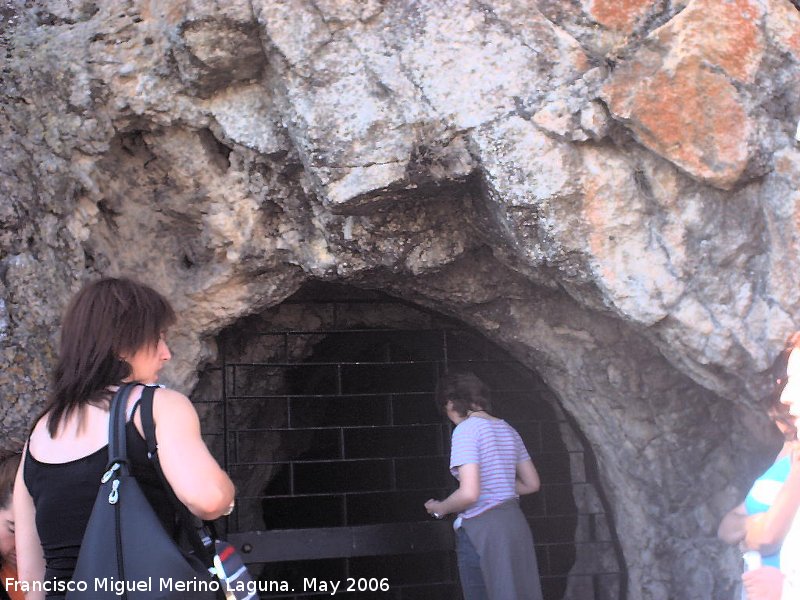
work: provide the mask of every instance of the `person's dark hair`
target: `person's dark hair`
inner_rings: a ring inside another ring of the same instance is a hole
[[[106,397],[106,387],[118,384],[131,374],[131,366],[121,358],[122,354],[132,354],[144,348],[157,346],[161,333],[174,323],[176,318],[173,308],[163,296],[148,286],[126,278],[104,278],[85,285],[75,296],[68,307],[62,321],[59,359],[54,374],[52,393],[44,412],[49,413],[47,425],[50,435],[54,437],[60,423],[76,409],[91,401],[98,401]]]
[[[778,398],[786,383],[788,362],[789,356],[794,349],[800,347],[800,330],[790,335],[785,344],[784,348],[775,360],[770,368],[770,372],[774,377],[776,385]],[[772,397],[767,402],[773,402]]]
[[[782,432],[786,441],[791,441],[797,439],[797,428],[794,422],[794,418],[790,414],[789,407],[781,402],[778,397],[767,409],[767,415],[777,424],[783,425]]]
[[[0,450],[0,510],[5,510],[11,505],[14,484],[21,457],[21,446],[18,445],[13,448]]]
[[[492,405],[489,389],[483,381],[471,372],[450,371],[446,373],[439,379],[436,390],[436,401],[442,414],[445,414],[445,407],[448,401],[452,401],[454,410],[462,417],[466,417],[469,410],[484,410],[491,413]]]

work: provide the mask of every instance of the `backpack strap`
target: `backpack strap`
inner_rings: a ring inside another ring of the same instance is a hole
[[[133,419],[136,412],[139,408],[141,403],[141,397],[140,399],[136,401],[128,412],[127,420],[130,421]]]
[[[139,401],[142,426],[148,454],[148,458],[150,458],[163,482],[165,482],[157,455],[157,446],[153,413],[153,405],[154,393],[157,386],[146,386],[143,391]]]
[[[189,511],[183,503],[178,499],[166,478],[160,465],[153,413],[153,403],[155,390],[160,386],[154,385],[146,385],[140,399],[140,412],[143,431],[149,458],[157,473],[164,489],[172,504],[178,517],[178,521],[195,553],[207,567],[213,567],[213,549],[206,546],[201,538],[203,526],[203,522]]]
[[[126,410],[127,400],[133,387],[140,384],[136,382],[129,382],[121,385],[116,392],[113,397],[110,404],[108,458],[108,464],[107,469],[111,469],[113,465],[118,464],[120,469],[128,471],[128,464],[125,429],[126,419]]]

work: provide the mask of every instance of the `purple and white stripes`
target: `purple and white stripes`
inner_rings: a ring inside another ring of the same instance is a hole
[[[500,419],[489,419],[473,416],[461,422],[454,430],[452,437],[450,465],[451,473],[458,479],[458,466],[477,462],[480,470],[480,495],[478,501],[460,515],[464,518],[470,518],[517,496],[515,486],[516,464],[531,459],[519,434],[507,423]]]

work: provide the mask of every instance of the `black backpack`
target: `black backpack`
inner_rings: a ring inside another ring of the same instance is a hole
[[[219,580],[210,574],[211,558],[199,540],[192,540],[194,554],[184,552],[168,534],[130,471],[127,456],[125,428],[125,410],[129,393],[136,383],[129,383],[121,386],[112,399],[109,424],[109,456],[108,469],[102,477],[100,488],[82,542],[72,581],[73,590],[66,593],[67,600],[118,600],[123,597],[132,600],[218,600],[223,597]]]

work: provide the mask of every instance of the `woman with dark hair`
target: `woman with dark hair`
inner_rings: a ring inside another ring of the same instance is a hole
[[[452,513],[459,513],[455,521],[459,573],[465,600],[508,600],[542,600],[542,595],[532,535],[518,501],[519,496],[536,492],[540,486],[539,476],[519,435],[509,424],[491,414],[492,409],[488,387],[473,373],[448,373],[440,379],[436,396],[441,410],[456,426],[452,435],[450,467],[452,473],[459,481],[459,487],[443,501],[431,499],[425,503],[426,511],[437,519]]]
[[[742,544],[745,549],[757,550],[763,555],[780,551],[780,566],[765,565],[747,572],[743,576],[744,587],[748,600],[797,600],[800,596],[800,516],[797,511],[800,506],[800,451],[795,440],[792,448],[788,476],[766,512],[748,517],[744,539]],[[800,416],[800,340],[800,334],[794,334],[789,340],[785,351],[776,363],[784,374],[779,381],[780,400],[787,408],[796,429]]]
[[[171,358],[165,337],[168,328],[175,322],[175,313],[166,299],[149,287],[127,279],[106,278],[86,285],[72,300],[62,321],[60,350],[50,400],[32,429],[15,484],[14,504],[19,575],[22,582],[43,582],[47,598],[61,598],[74,570],[81,542],[107,461],[110,401],[117,387],[124,382],[155,383],[164,364]],[[171,389],[158,388],[154,393],[153,410],[160,463],[165,477],[178,499],[194,514],[207,521],[228,513],[233,509],[234,488],[232,482],[210,454],[201,437],[198,414],[187,397]],[[138,404],[144,387],[136,386],[128,397],[126,434],[131,470],[168,532],[176,533],[174,511],[153,464],[148,459]],[[45,593],[28,593],[27,598],[44,598]]]
[[[766,537],[768,533],[759,525],[760,521],[758,515],[768,512],[790,472],[792,448],[797,437],[797,431],[787,406],[780,402],[779,396],[770,400],[767,412],[784,437],[784,443],[771,466],[755,480],[744,501],[724,516],[718,528],[718,537],[729,544],[741,546],[746,551],[745,538],[750,545],[756,548],[764,548],[766,553],[759,556],[761,564],[780,568],[780,543]]]
[[[24,594],[11,585],[6,590],[6,583],[17,581],[17,563],[15,547],[15,523],[12,510],[12,498],[15,479],[20,460],[21,453],[18,449],[0,450],[0,600],[24,600]]]

